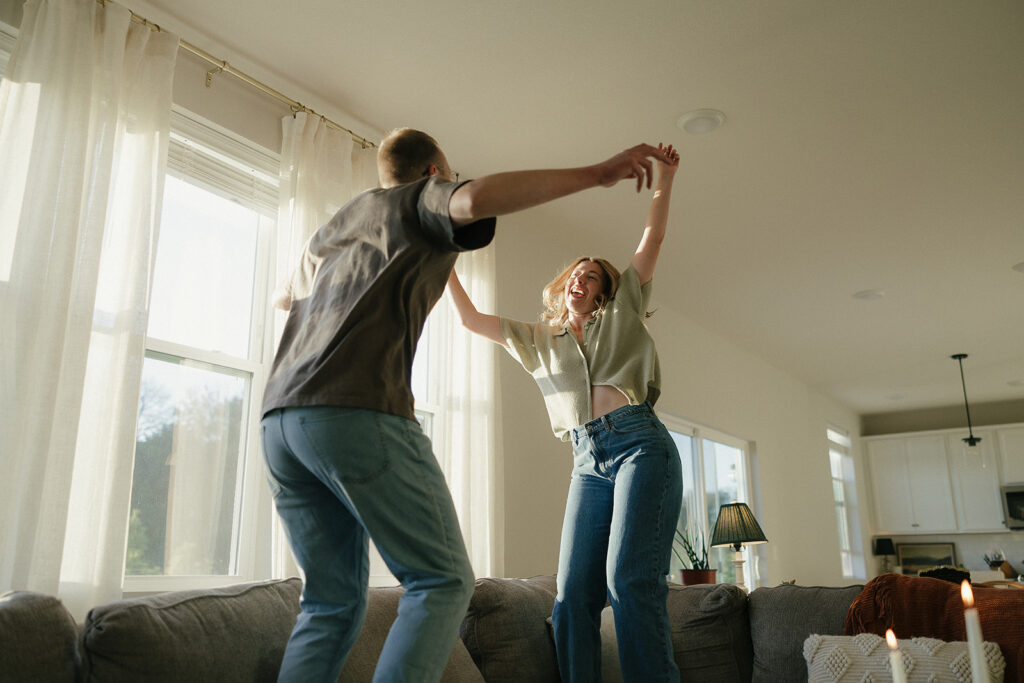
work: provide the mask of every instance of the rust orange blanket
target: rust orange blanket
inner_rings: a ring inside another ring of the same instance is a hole
[[[850,607],[845,622],[845,634],[852,635],[865,632],[884,636],[886,628],[892,628],[897,638],[928,637],[949,641],[965,641],[966,635],[960,586],[940,579],[886,574],[869,581]],[[1005,681],[1024,683],[1024,590],[972,587],[984,638],[999,645],[1006,662]]]

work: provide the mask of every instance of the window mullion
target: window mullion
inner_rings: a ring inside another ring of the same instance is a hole
[[[245,359],[215,351],[208,351],[188,346],[154,338],[147,338],[146,349],[168,355],[201,362],[215,366],[248,373],[255,376],[262,364],[257,361]]]

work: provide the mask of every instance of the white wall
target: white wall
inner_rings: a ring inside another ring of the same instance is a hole
[[[857,416],[828,398],[704,328],[673,309],[670,293],[659,291],[655,275],[650,328],[658,344],[663,374],[663,393],[656,410],[696,422],[755,443],[758,498],[752,506],[770,542],[762,547],[762,583],[770,586],[792,578],[805,585],[841,585],[853,582],[842,577],[825,433],[827,423],[845,430],[854,437],[853,454],[859,453]],[[499,362],[505,509],[505,575],[522,577],[555,572],[560,529],[571,462],[569,446],[552,437],[539,391],[531,378],[504,352]],[[588,249],[574,247],[572,236],[555,239],[556,226],[534,223],[537,214],[524,214],[500,219],[496,245],[498,314],[534,321],[540,309],[540,290],[561,265]],[[609,256],[622,267],[629,253]]]

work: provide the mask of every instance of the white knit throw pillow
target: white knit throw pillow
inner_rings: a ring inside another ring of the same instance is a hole
[[[810,635],[804,642],[803,654],[808,664],[809,683],[879,683],[892,680],[889,658],[889,649],[883,638],[873,634],[864,633],[853,636]],[[930,638],[911,638],[898,641],[908,683],[969,683],[973,681],[966,642],[948,642]],[[991,683],[1002,683],[1004,679],[1005,661],[997,644],[984,641],[983,646]]]

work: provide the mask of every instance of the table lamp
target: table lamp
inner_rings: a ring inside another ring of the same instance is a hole
[[[895,555],[896,553],[892,539],[885,537],[880,537],[875,539],[874,552],[874,556],[883,556],[883,573],[889,573],[889,557]]]
[[[711,543],[711,547],[721,547],[732,546],[734,550],[733,564],[735,568],[736,585],[745,591],[743,572],[742,566],[744,562],[741,550],[744,544],[758,544],[767,542],[765,535],[748,507],[745,503],[736,502],[721,505],[718,517],[713,531]]]

